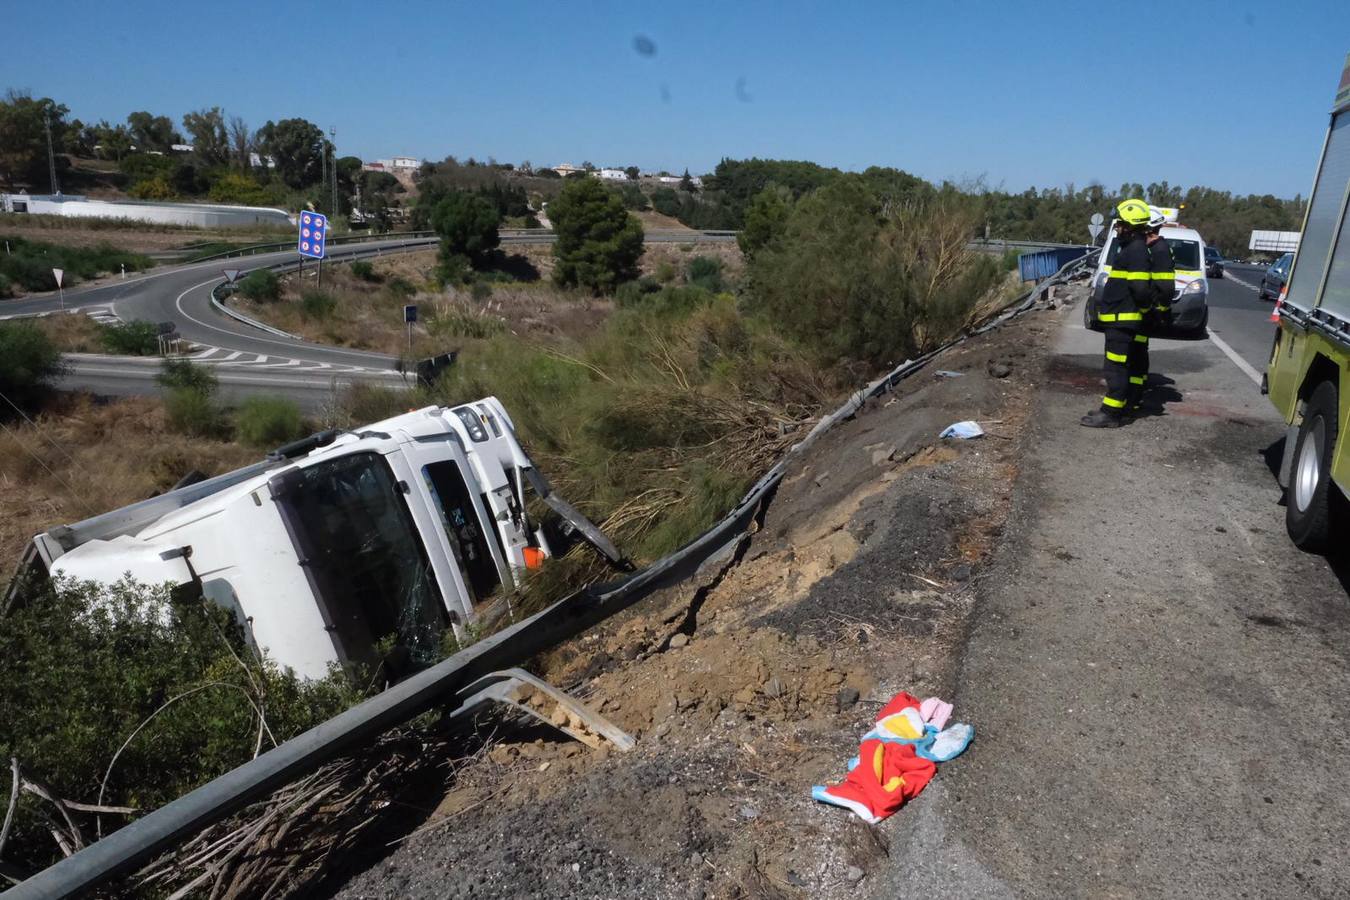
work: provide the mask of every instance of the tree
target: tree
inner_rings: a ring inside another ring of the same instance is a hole
[[[187,113],[183,118],[183,127],[191,138],[194,154],[209,165],[225,164],[229,158],[229,142],[224,115],[220,107],[216,106]]]
[[[737,236],[738,246],[748,259],[783,233],[793,203],[790,191],[785,188],[774,186],[762,191],[753,198],[744,211],[744,226]]]
[[[683,174],[680,184],[680,189],[686,192],[692,193],[696,191],[697,189],[693,182],[687,167]]]
[[[62,373],[61,352],[46,334],[31,322],[17,321],[0,323],[0,392],[18,406],[31,409],[53,378]]]
[[[628,179],[635,181],[639,179],[640,171],[637,166],[629,166],[624,170]]]
[[[155,116],[145,111],[131,112],[127,117],[127,126],[136,148],[142,152],[154,151],[164,153],[169,151],[174,143],[182,143],[181,135],[173,128],[171,120],[165,116]]]
[[[325,154],[330,147],[319,126],[300,118],[294,118],[273,122],[269,121],[258,131],[259,147],[261,152],[272,157],[275,163],[277,173],[288,186],[299,189],[319,183],[322,179]]]
[[[120,161],[133,151],[134,141],[131,131],[124,125],[111,125],[105,121],[101,121],[98,125],[94,126],[93,131],[95,139],[95,152],[100,158]]]
[[[46,184],[47,178],[47,155],[44,119],[49,119],[54,147],[63,147],[68,126],[64,120],[69,108],[48,98],[34,99],[31,95],[10,90],[0,104],[0,177],[11,184],[17,181]]]
[[[269,205],[273,201],[266,189],[250,176],[238,173],[227,173],[214,183],[209,189],[209,198],[216,202],[255,206]]]
[[[625,210],[622,198],[592,177],[566,181],[558,197],[549,204],[548,212],[557,237],[553,252],[558,261],[554,271],[554,281],[563,286],[585,286],[597,294],[612,291],[621,283],[636,277],[638,261],[644,251],[642,224]]]
[[[251,159],[254,144],[253,135],[244,119],[240,116],[235,115],[230,117],[228,128],[229,140],[235,166],[241,171],[246,172],[250,171],[252,166]]]
[[[485,197],[461,191],[452,191],[439,201],[431,211],[430,224],[441,238],[440,255],[442,265],[447,272],[456,269],[464,259],[471,265],[480,265],[487,253],[499,245],[499,216],[496,206]]]

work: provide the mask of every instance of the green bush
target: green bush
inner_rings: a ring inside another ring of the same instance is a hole
[[[225,611],[197,600],[176,599],[167,588],[152,588],[125,582],[110,587],[62,582],[23,589],[0,629],[0,655],[7,671],[0,683],[0,759],[15,758],[29,778],[46,783],[60,797],[87,803],[97,802],[106,771],[116,755],[102,800],[105,804],[134,807],[143,815],[252,758],[259,728],[255,704],[264,705],[270,736],[280,743],[333,716],[360,698],[345,676],[307,682],[259,660],[249,650],[237,625]],[[34,871],[61,858],[46,824],[49,814],[61,820],[52,805],[26,793],[19,799],[3,860]],[[103,815],[104,834],[128,822],[129,817]],[[93,815],[74,813],[88,839],[94,835]],[[7,805],[9,780],[5,777],[1,803]],[[270,749],[272,741],[264,734],[262,749]]]
[[[301,301],[302,312],[306,318],[318,320],[330,317],[336,310],[338,303],[336,297],[328,292],[315,289],[308,289],[302,294]]]
[[[33,323],[21,321],[0,322],[0,392],[16,405],[26,409],[34,408],[41,397],[50,386],[50,381],[62,373],[61,354],[50,338]],[[6,403],[0,403],[0,418],[8,418],[15,411]]]
[[[103,326],[101,330],[101,339],[104,346],[110,353],[126,355],[147,356],[157,355],[159,348],[158,328],[150,322],[134,321],[130,322]]]
[[[454,337],[474,339],[486,339],[507,331],[506,323],[499,317],[459,304],[452,304],[427,320],[427,327],[430,333],[438,337]]]
[[[359,279],[371,283],[379,283],[383,278],[375,272],[373,264],[365,260],[357,260],[350,263],[350,269],[353,275]]]
[[[128,271],[139,271],[150,267],[153,263],[149,258],[140,254],[126,252],[106,243],[91,247],[71,247],[29,240],[13,236],[0,236],[10,247],[10,253],[0,255],[0,274],[28,291],[55,291],[58,287],[51,269],[59,268],[64,271],[63,284],[67,287],[100,274],[120,272],[123,267]]]
[[[7,298],[12,297],[14,292],[12,283],[9,277],[0,273],[0,298]]]
[[[640,222],[625,210],[622,198],[593,178],[568,179],[558,197],[550,203],[548,212],[557,236],[553,251],[557,261],[553,275],[555,282],[561,286],[584,286],[596,294],[609,292],[636,275],[638,261],[643,252],[643,230]]]
[[[500,216],[497,206],[486,197],[462,191],[450,191],[431,211],[430,226],[441,238],[440,254],[443,262],[462,257],[471,265],[477,265],[485,259],[487,253],[500,245],[499,229]]]
[[[403,299],[413,296],[417,291],[416,287],[407,279],[402,276],[395,275],[389,278],[385,286],[385,290],[391,298],[398,299]]]
[[[156,380],[164,387],[170,389],[187,389],[210,395],[215,393],[219,382],[211,370],[185,359],[165,358],[161,363],[161,370]]]
[[[878,368],[937,345],[958,329],[1000,277],[999,260],[966,249],[976,226],[969,199],[951,192],[890,208],[864,177],[844,175],[794,203],[781,234],[756,252],[749,260],[747,306],[794,340],[813,348],[824,365],[850,360]]]
[[[279,299],[281,294],[281,283],[277,275],[269,269],[260,269],[251,272],[238,283],[237,291],[244,297],[259,302],[273,302]]]
[[[299,407],[292,401],[283,397],[255,396],[245,400],[235,414],[235,432],[238,439],[244,443],[258,448],[271,449],[303,437],[306,431]]]
[[[665,284],[674,280],[676,276],[676,270],[673,264],[668,261],[663,261],[657,267],[653,275],[656,281]]]
[[[170,428],[178,433],[205,438],[219,438],[225,434],[225,419],[212,394],[189,388],[169,388],[164,399],[167,418]]]
[[[723,275],[723,264],[720,259],[702,256],[697,256],[689,260],[687,270],[687,282],[691,285],[699,287],[714,293],[721,292],[725,286]]]

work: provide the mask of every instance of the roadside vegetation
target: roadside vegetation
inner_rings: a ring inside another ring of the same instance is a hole
[[[52,269],[57,268],[64,270],[63,284],[67,287],[104,274],[120,273],[123,266],[128,273],[150,268],[154,263],[144,255],[124,251],[110,244],[103,244],[93,247],[72,247],[59,244],[35,241],[13,235],[0,235],[0,299],[21,291],[54,291],[58,288]]]

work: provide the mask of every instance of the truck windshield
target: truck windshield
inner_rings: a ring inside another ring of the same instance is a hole
[[[377,663],[376,644],[392,639],[392,646],[381,656],[397,675],[435,660],[440,639],[448,618],[424,548],[396,480],[382,455],[367,452],[347,455],[281,474],[272,480],[273,493],[326,617],[346,659]]]

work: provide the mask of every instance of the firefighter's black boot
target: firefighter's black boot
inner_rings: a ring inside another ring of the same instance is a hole
[[[1084,426],[1094,428],[1118,428],[1124,424],[1124,416],[1108,413],[1100,409],[1096,409],[1081,418],[1080,423]]]

